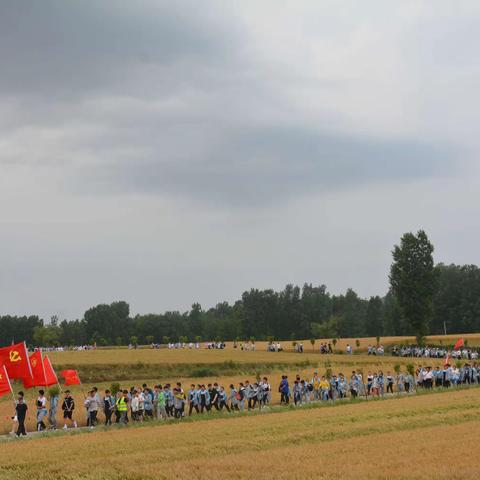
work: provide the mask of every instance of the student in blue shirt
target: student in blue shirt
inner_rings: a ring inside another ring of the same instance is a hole
[[[206,411],[210,411],[210,395],[208,390],[206,389],[205,385],[201,385],[197,393],[197,404],[200,410],[200,413],[203,413],[206,409]]]
[[[153,396],[151,390],[146,387],[145,386],[144,393],[144,414],[147,419],[152,419],[153,417]]]
[[[199,413],[198,400],[198,391],[195,386],[195,384],[191,384],[191,386],[187,396],[189,407],[189,416],[191,416],[194,409],[198,413]]]

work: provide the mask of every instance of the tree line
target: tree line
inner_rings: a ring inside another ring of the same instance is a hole
[[[370,336],[415,335],[420,343],[426,334],[443,334],[444,326],[452,333],[480,332],[480,269],[474,265],[435,265],[433,261],[433,246],[424,232],[420,231],[416,234],[406,233],[393,251],[393,261],[389,277],[390,289],[386,295],[361,298],[352,288],[339,295],[330,294],[325,285],[287,285],[282,291],[252,289],[243,293],[242,297],[234,303],[223,302],[205,310],[197,302],[186,312],[173,311],[131,316],[128,302],[122,301],[94,306],[86,311],[82,319],[61,321],[54,316],[47,323],[37,316],[0,316],[0,344],[5,345],[13,341],[26,340],[29,345],[42,346],[97,344],[101,345],[125,345],[131,343],[164,343],[180,341],[274,340],[291,340],[313,338],[342,338]]]

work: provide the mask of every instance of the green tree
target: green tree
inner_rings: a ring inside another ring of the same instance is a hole
[[[191,308],[188,317],[189,330],[192,338],[198,335],[202,335],[202,316],[203,314],[201,305],[198,303],[194,303]]]
[[[382,300],[379,296],[371,297],[368,303],[366,314],[366,335],[369,337],[373,337],[379,335],[383,335],[383,304]]]
[[[62,333],[61,328],[55,325],[49,325],[45,326],[39,326],[34,328],[33,339],[36,345],[46,347],[59,346]]]
[[[109,305],[101,304],[91,308],[85,312],[84,318],[86,330],[89,340],[97,340],[101,338],[108,344],[112,345],[119,333],[123,334],[127,338],[130,320],[129,315],[129,304],[123,301],[119,301]]]
[[[317,338],[323,339],[324,338],[335,337],[338,335],[342,321],[341,317],[335,316],[331,316],[327,321],[320,324],[316,323],[312,323],[311,326],[312,334]]]
[[[436,276],[434,268],[433,254],[434,248],[424,231],[420,230],[417,234],[409,233],[404,234],[399,245],[395,245],[393,252],[393,261],[390,272],[390,283],[402,312],[413,331],[419,344],[423,343],[423,339],[429,333],[429,324],[433,311],[433,298],[436,286]]]

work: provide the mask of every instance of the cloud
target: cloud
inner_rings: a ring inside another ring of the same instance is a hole
[[[250,286],[281,287],[283,283],[309,281],[331,284],[336,292],[354,286],[363,294],[383,293],[390,249],[404,231],[424,227],[441,241],[438,251],[448,252],[453,262],[456,242],[462,237],[462,259],[475,258],[478,223],[478,161],[477,106],[479,73],[475,51],[479,4],[466,2],[459,9],[440,2],[435,10],[418,1],[398,4],[339,2],[185,0],[177,2],[155,0],[121,1],[26,0],[0,3],[0,209],[0,303],[6,311],[78,316],[93,303],[127,297],[138,311],[186,308],[194,299],[208,305],[224,298],[233,299]]]
[[[109,163],[103,166],[90,168],[84,183],[90,192],[97,187],[97,191],[156,194],[186,198],[193,202],[204,202],[211,206],[226,207],[256,207],[285,202],[295,197],[359,187],[370,184],[400,183],[449,174],[454,170],[451,153],[448,148],[436,147],[408,140],[387,140],[328,134],[298,127],[287,128],[274,126],[267,127],[232,129],[223,133],[220,140],[215,139],[206,145],[202,138],[189,138],[188,132],[184,132],[185,145],[178,134],[172,143],[160,133],[150,145],[151,151],[141,152],[139,156]],[[212,137],[211,131],[205,137]]]
[[[0,94],[40,97],[48,95],[50,101],[61,101],[78,95],[83,96],[114,90],[131,93],[132,89],[152,87],[153,83],[141,79],[142,75],[148,74],[148,68],[158,66],[166,68],[173,63],[188,63],[185,69],[195,69],[194,65],[228,60],[231,47],[237,40],[234,27],[227,28],[212,14],[197,6],[196,2],[186,1],[176,5],[171,2],[155,1],[122,2],[111,0],[100,2],[90,0],[79,2],[66,2],[62,0],[32,0],[24,2],[3,2],[0,6],[0,58],[5,67],[0,78]],[[174,87],[174,85],[164,85],[157,76],[158,87]],[[141,82],[135,86],[128,82]]]

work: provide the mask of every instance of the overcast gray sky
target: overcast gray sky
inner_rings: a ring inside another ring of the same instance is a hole
[[[286,283],[324,283],[337,294],[352,286],[363,297],[387,292],[391,249],[403,232],[425,228],[436,248],[435,261],[479,264],[480,136],[478,131],[480,100],[480,3],[476,1],[305,1],[299,0],[209,1],[4,0],[0,6],[0,314],[36,314],[76,318],[92,305],[123,299],[130,303],[133,314],[187,308],[195,300],[207,308],[223,300],[233,301],[250,287],[282,289]]]

